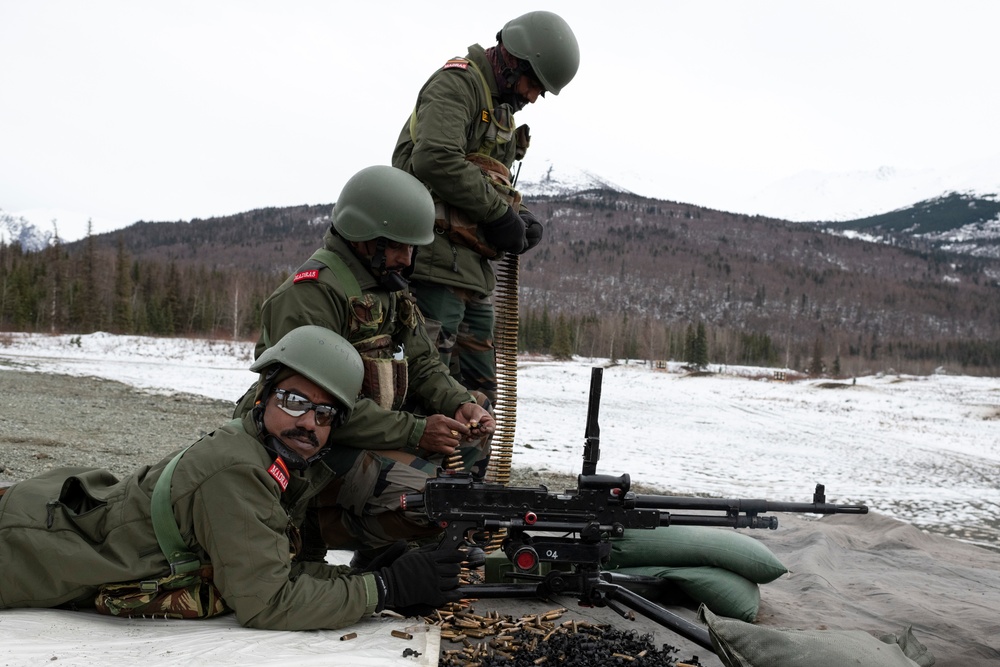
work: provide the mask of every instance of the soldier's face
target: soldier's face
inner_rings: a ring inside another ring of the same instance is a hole
[[[545,90],[541,83],[532,76],[526,74],[522,74],[517,81],[515,85],[514,92],[525,99],[529,103],[533,103],[540,97],[544,97]]]
[[[387,270],[392,271],[401,271],[411,265],[413,246],[394,241],[390,241],[386,244],[385,253]]]
[[[280,439],[283,444],[306,459],[316,454],[328,442],[331,431],[331,425],[321,426],[317,424],[315,410],[310,409],[297,416],[291,414],[281,407],[277,394],[272,392],[266,403],[263,419],[264,425],[269,433]],[[338,402],[333,396],[309,380],[299,375],[293,375],[279,383],[276,388],[303,398],[316,405],[327,405],[338,406]]]
[[[386,240],[384,251],[385,263],[385,270],[388,272],[399,272],[410,266],[412,260],[413,250],[413,246],[401,243],[396,241]],[[377,240],[362,242],[354,244],[357,249],[366,259],[371,260],[377,249]]]

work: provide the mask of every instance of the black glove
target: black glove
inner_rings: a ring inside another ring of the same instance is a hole
[[[541,241],[543,234],[543,227],[539,220],[528,210],[523,210],[519,213],[526,226],[525,231],[526,246],[525,251],[529,250],[536,246]]]
[[[489,243],[499,250],[517,254],[523,252],[527,246],[525,238],[525,223],[509,205],[504,214],[495,220],[484,224],[484,236]]]
[[[380,549],[360,550],[356,552],[350,563],[353,570],[349,573],[353,575],[376,571],[381,568],[389,565],[407,551],[407,543],[403,540],[399,540]]]
[[[450,602],[456,602],[461,598],[458,591],[460,564],[466,555],[457,550],[432,550],[419,549],[410,551],[396,559],[391,565],[374,572],[379,586],[379,612],[386,607],[406,616],[424,615]]]

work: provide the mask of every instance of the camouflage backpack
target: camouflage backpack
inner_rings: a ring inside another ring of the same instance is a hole
[[[212,565],[203,565],[197,556],[187,549],[174,519],[170,497],[170,483],[173,471],[182,455],[186,452],[186,448],[174,457],[164,469],[154,488],[151,500],[151,511],[154,530],[160,548],[170,565],[170,572],[154,579],[107,584],[100,587],[95,602],[96,611],[104,614],[128,617],[147,617],[192,619],[216,616],[230,611],[213,581]]]

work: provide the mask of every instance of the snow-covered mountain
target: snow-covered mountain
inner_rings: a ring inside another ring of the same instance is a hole
[[[887,166],[868,171],[856,171],[839,173],[803,172],[774,183],[754,194],[738,212],[752,212],[797,222],[810,221],[847,221],[883,214],[957,192],[976,198],[1000,194],[1000,154],[991,158],[968,163],[953,169],[902,170]]]
[[[587,170],[579,169],[558,169],[552,162],[546,162],[540,172],[528,175],[523,181],[519,175],[516,183],[518,191],[525,197],[552,196],[564,196],[591,189],[604,189],[627,193],[631,191]]]
[[[15,216],[0,209],[0,243],[8,244],[19,243],[24,250],[36,251],[47,247],[52,241],[54,236],[53,232],[44,231],[22,216]]]
[[[900,210],[953,193],[961,193],[973,199],[1000,195],[1000,159],[999,155],[951,168],[908,170],[885,166],[876,169],[836,173],[805,171],[772,183],[756,191],[743,193],[705,188],[699,193],[685,194],[667,177],[631,172],[597,174],[590,170],[548,160],[531,161],[518,173],[517,187],[526,197],[560,196],[590,189],[606,189],[736,213],[765,216],[797,222],[850,221]],[[76,241],[86,236],[89,216],[77,212],[42,210],[7,212],[0,211],[0,238],[7,242],[20,241],[25,248],[38,249],[52,241],[53,220],[57,222],[59,237],[65,241]],[[93,220],[94,234],[111,231],[127,226]]]
[[[39,250],[52,243],[57,234],[61,242],[74,242],[86,237],[90,228],[95,235],[125,228],[132,223],[95,217],[80,211],[55,208],[37,208],[11,212],[0,209],[0,240],[6,243],[20,241],[22,248],[29,250]]]
[[[955,192],[966,194],[974,198],[1000,194],[1000,154],[990,158],[947,169],[907,170],[884,166],[876,169],[834,173],[830,172],[804,171],[747,194],[720,191],[706,196],[690,197],[678,196],[676,184],[656,180],[647,174],[627,173],[603,173],[599,176],[588,170],[549,161],[528,166],[519,176],[518,189],[527,196],[561,195],[591,188],[605,188],[657,199],[680,202],[729,212],[770,217],[797,222],[840,221],[854,220],[890,212]]]

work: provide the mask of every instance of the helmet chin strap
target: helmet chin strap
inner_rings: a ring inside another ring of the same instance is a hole
[[[498,81],[502,89],[499,96],[502,102],[510,105],[515,113],[525,107],[530,102],[527,98],[519,94],[515,90],[518,81],[523,74],[531,71],[530,63],[517,58],[507,52],[501,41],[501,35],[498,31],[497,36],[498,43],[496,57],[498,61],[500,72],[500,81]]]
[[[514,92],[511,92],[500,95],[501,101],[511,106],[512,109],[515,113],[523,109],[529,102],[527,98]]]
[[[385,249],[387,245],[386,237],[379,237],[376,242],[376,249],[370,261],[370,270],[382,287],[392,292],[405,290],[409,284],[408,279],[412,275],[417,249],[414,245],[409,266],[400,271],[389,271],[386,267]]]

